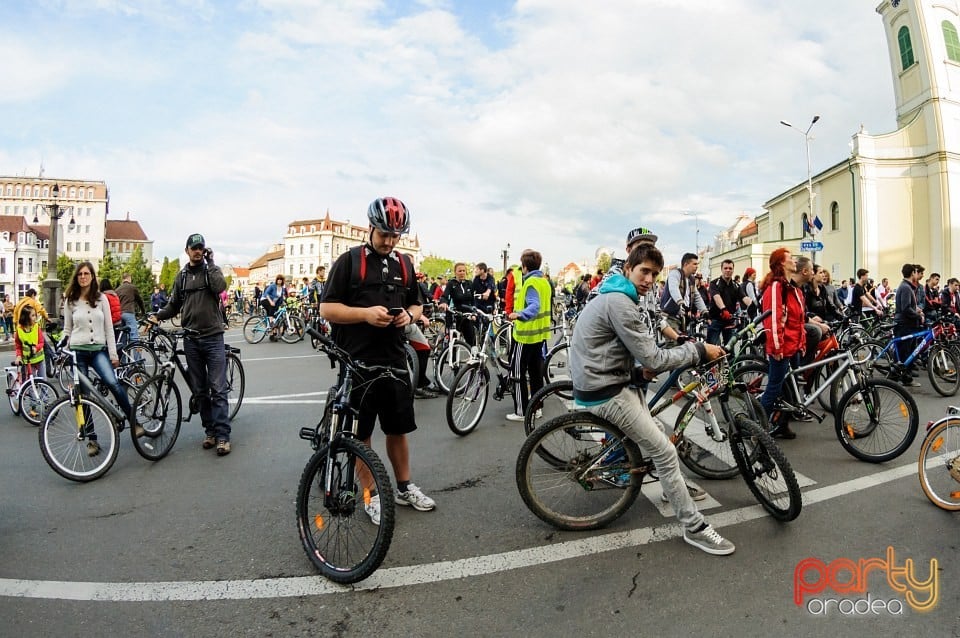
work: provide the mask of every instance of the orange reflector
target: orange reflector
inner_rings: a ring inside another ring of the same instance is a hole
[[[943,437],[939,437],[932,443],[931,447],[932,451],[936,452],[937,451],[941,448],[944,442]]]
[[[904,402],[900,402],[900,409],[901,413],[905,418],[909,416],[908,415],[907,407]]]
[[[368,488],[364,488],[363,492],[363,496],[364,504],[369,507],[371,500],[371,496],[370,491]]]
[[[325,524],[322,515],[316,514],[314,518],[314,523],[315,527],[319,530],[323,529]]]
[[[855,438],[853,426],[849,425],[851,424],[846,424],[845,427],[847,434],[847,435],[850,439]]]
[[[960,492],[955,491],[950,493],[950,497],[955,500],[956,500],[960,499]]]

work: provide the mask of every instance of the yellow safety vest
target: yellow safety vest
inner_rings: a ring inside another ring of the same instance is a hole
[[[524,300],[528,289],[532,287],[536,290],[540,300],[539,313],[536,317],[528,321],[518,320],[514,323],[512,334],[515,341],[519,343],[533,344],[548,340],[550,335],[552,302],[550,282],[542,276],[529,276],[516,294],[519,301],[514,303],[517,313],[525,307]]]
[[[513,308],[504,309],[507,313],[511,312],[520,312],[525,306],[523,299],[520,295],[520,290],[523,284],[522,268],[518,266],[511,269],[513,276],[514,285],[513,304]]]
[[[35,323],[29,332],[25,331],[18,323],[17,328],[17,334],[21,344],[22,352],[22,359],[24,363],[34,364],[44,361],[44,352],[42,348],[38,349],[39,337],[39,325]]]

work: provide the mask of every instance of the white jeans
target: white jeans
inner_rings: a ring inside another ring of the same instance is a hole
[[[675,511],[678,520],[686,529],[693,529],[699,526],[704,520],[689,493],[680,470],[679,461],[675,446],[664,433],[650,414],[648,407],[633,388],[625,387],[616,396],[602,404],[587,407],[590,412],[612,423],[618,427],[640,447],[644,454],[654,462],[663,491],[667,496]]]

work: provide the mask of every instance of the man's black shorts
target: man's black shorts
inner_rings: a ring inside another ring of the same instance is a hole
[[[408,384],[388,378],[368,384],[355,375],[351,402],[352,406],[359,409],[358,428],[358,439],[363,440],[370,438],[374,430],[375,422],[379,416],[381,430],[387,435],[403,435],[414,431],[417,427],[415,421],[413,396]]]

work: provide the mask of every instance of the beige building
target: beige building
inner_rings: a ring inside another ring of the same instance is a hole
[[[817,240],[824,248],[814,254],[814,260],[830,270],[835,278],[851,278],[859,267],[868,269],[875,278],[888,277],[896,283],[903,263],[919,263],[946,276],[960,276],[960,37],[960,7],[955,0],[886,0],[877,7],[886,36],[893,81],[898,129],[892,133],[874,135],[862,130],[853,135],[851,156],[812,177],[812,211],[806,181],[768,200],[763,207],[767,211],[756,218],[756,229],[744,227],[735,241],[713,255],[713,260],[733,258],[738,274],[749,266],[766,273],[769,253],[778,246],[786,246],[799,254],[801,241]],[[823,229],[814,236],[803,233],[804,219],[811,223],[819,219]]]
[[[110,251],[117,261],[122,262],[129,260],[135,248],[139,246],[145,263],[153,264],[153,241],[148,239],[139,222],[130,219],[128,212],[125,220],[106,220],[105,239],[106,250]],[[71,247],[68,240],[66,247],[67,254],[70,254]]]

